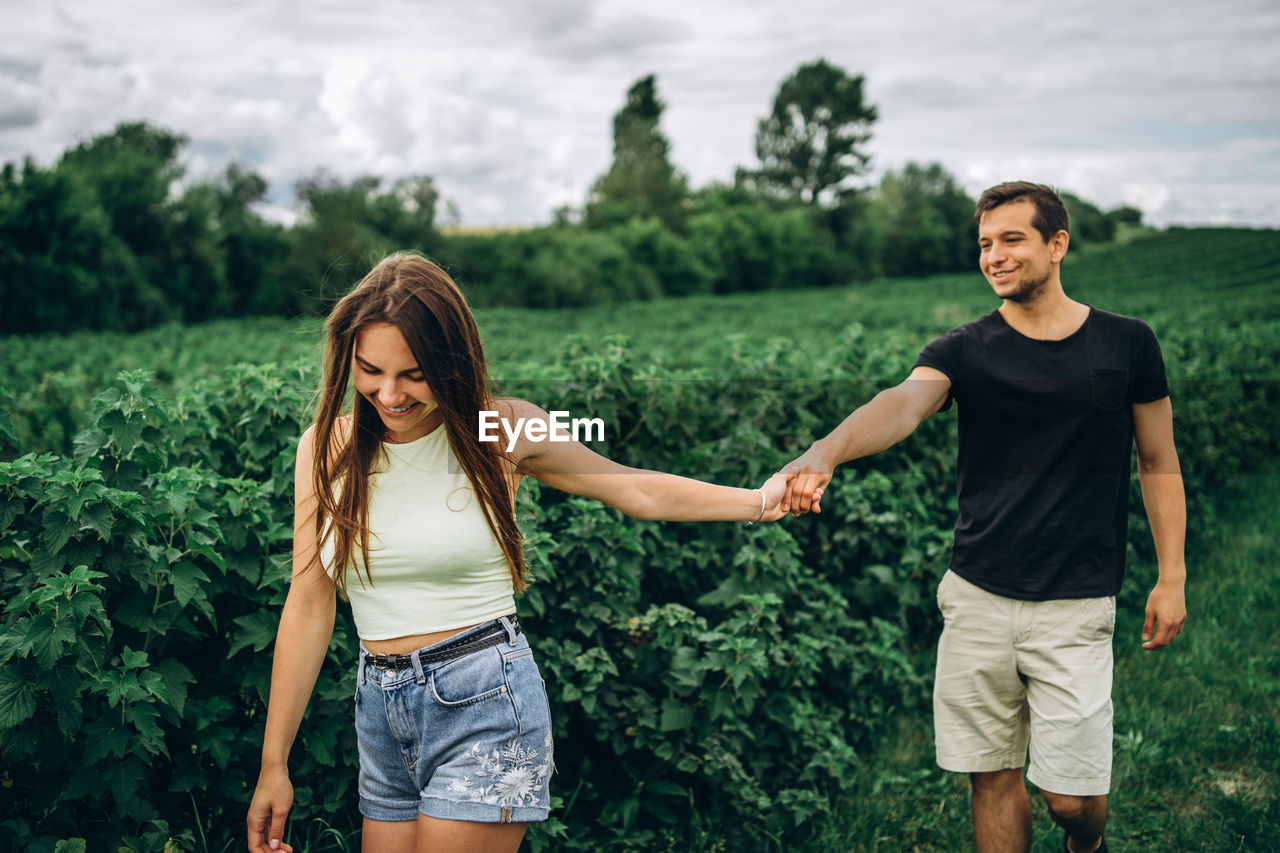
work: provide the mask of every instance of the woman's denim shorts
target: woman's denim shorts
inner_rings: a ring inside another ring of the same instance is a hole
[[[359,753],[359,808],[362,815],[377,821],[415,821],[419,813],[435,818],[483,822],[524,822],[546,820],[549,809],[549,777],[553,769],[551,722],[545,687],[527,640],[504,620],[509,639],[453,660],[423,665],[413,654],[414,667],[395,671],[364,662],[366,651],[362,646],[355,713]],[[491,623],[456,634],[444,642],[453,643],[473,633],[493,631]]]

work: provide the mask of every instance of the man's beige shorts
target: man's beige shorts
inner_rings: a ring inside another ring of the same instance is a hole
[[[946,770],[968,773],[1023,767],[1030,747],[1027,778],[1040,789],[1059,794],[1081,796],[1106,794],[1109,790],[1112,759],[1112,642],[1116,607],[1114,597],[1044,601],[1022,601],[991,594],[948,570],[938,586],[937,600],[945,622],[939,644],[934,699],[937,764]]]

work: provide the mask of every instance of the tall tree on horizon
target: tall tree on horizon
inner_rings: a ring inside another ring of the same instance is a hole
[[[759,190],[784,200],[828,208],[840,204],[842,197],[853,191],[852,179],[868,172],[870,157],[863,146],[871,139],[870,126],[878,118],[875,106],[864,103],[864,76],[853,76],[822,58],[799,67],[781,83],[769,115],[759,121],[755,144],[761,167],[753,176]]]
[[[681,231],[684,220],[684,203],[688,195],[688,179],[674,167],[669,158],[669,143],[659,126],[664,105],[657,96],[655,75],[651,74],[638,80],[628,90],[625,103],[613,119],[613,162],[608,172],[599,178],[592,188],[587,205],[585,220],[589,228],[601,228],[617,225],[635,218],[654,217],[672,230]]]

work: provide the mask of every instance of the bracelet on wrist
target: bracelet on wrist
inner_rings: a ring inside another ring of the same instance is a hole
[[[763,489],[759,488],[753,489],[761,494],[761,508],[758,517],[753,521],[746,522],[747,525],[753,525],[762,520],[767,504],[767,499]]]

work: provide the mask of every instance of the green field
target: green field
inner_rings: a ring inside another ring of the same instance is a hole
[[[0,819],[0,845],[49,851],[65,837],[138,849],[232,850],[255,770],[271,644],[286,575],[292,455],[317,377],[319,322],[258,319],[110,334],[5,338],[0,345],[0,593],[9,604],[0,623],[0,779],[15,808]],[[937,627],[931,592],[946,563],[953,512],[954,417],[933,418],[900,446],[840,472],[821,515],[762,526],[651,524],[534,485],[521,499],[538,582],[519,603],[548,681],[557,733],[556,820],[531,834],[530,848],[545,850],[959,850],[968,836],[964,782],[932,767],[927,700]],[[1143,317],[1159,334],[1173,387],[1177,436],[1189,493],[1190,623],[1174,648],[1152,656],[1130,644],[1153,571],[1150,543],[1134,488],[1131,567],[1117,630],[1117,750],[1113,850],[1269,850],[1280,833],[1275,598],[1280,569],[1274,513],[1280,394],[1280,231],[1176,230],[1069,256],[1062,278],[1069,295],[1111,311]],[[697,297],[559,311],[493,310],[478,313],[494,375],[507,392],[607,420],[603,451],[623,462],[753,487],[885,384],[901,379],[926,341],[997,306],[978,273],[875,281],[849,287]],[[314,851],[355,846],[349,721],[351,625],[344,615],[292,761],[299,795],[294,832]],[[1041,809],[1036,849],[1055,849]]]
[[[914,346],[997,307],[977,270],[971,274],[882,280],[841,288],[703,296],[557,310],[495,309],[476,311],[491,364],[497,376],[519,375],[529,363],[547,362],[576,335],[589,347],[609,335],[626,335],[635,354],[673,369],[721,366],[727,350],[760,351],[778,341],[792,351],[823,361],[838,359],[840,342],[854,324],[873,334],[888,330],[903,334]],[[1226,330],[1279,320],[1280,235],[1273,231],[1196,229],[1171,231],[1122,245],[1097,248],[1069,256],[1063,271],[1064,285],[1073,298],[1146,319],[1158,331]],[[319,357],[321,320],[260,319],[215,322],[193,327],[168,326],[133,334],[95,333],[7,339],[0,357],[5,386],[22,400],[61,393],[48,385],[66,382],[79,394],[90,396],[123,369],[155,370],[162,386],[181,386],[214,375],[235,362],[264,363]],[[1278,369],[1274,362],[1247,364],[1250,377],[1270,377]]]

